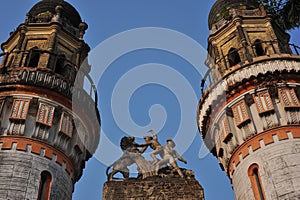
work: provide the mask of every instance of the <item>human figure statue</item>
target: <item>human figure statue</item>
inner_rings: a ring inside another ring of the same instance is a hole
[[[180,177],[184,178],[184,176],[177,163],[175,159],[177,158],[180,161],[186,164],[187,164],[187,161],[178,154],[175,149],[174,150],[175,145],[174,141],[171,139],[167,139],[167,144],[157,152],[155,152],[156,154],[160,152],[159,151],[163,151],[163,155],[162,160],[158,161],[155,165],[155,168],[157,172],[162,166],[168,164],[168,163],[176,170]]]
[[[133,137],[123,137],[121,140],[120,144],[121,148],[123,151],[123,155],[116,161],[111,165],[107,167],[106,172],[108,179],[108,181],[112,181],[114,179],[113,177],[116,173],[120,172],[123,176],[125,178],[129,178],[129,171],[128,166],[132,165],[132,164],[136,163],[140,176],[140,177],[145,178],[147,177],[156,175],[156,171],[154,169],[153,165],[150,164],[141,154],[141,153],[146,150],[142,150],[138,149],[138,147],[142,147],[146,148],[147,147],[145,144],[141,144],[141,145],[135,142],[135,138]],[[113,169],[111,173],[109,173],[109,169],[113,166]]]
[[[152,150],[153,148],[153,152],[151,152],[150,156],[151,156],[153,160],[152,163],[155,164],[159,161],[156,156],[156,154],[159,154],[163,159],[163,151],[159,151],[163,148],[162,146],[158,141],[158,139],[156,134],[152,129],[148,132],[151,132],[153,136],[145,136],[144,138],[145,142],[146,143],[142,144],[146,146],[141,149],[142,153],[143,152],[147,149],[148,145]]]

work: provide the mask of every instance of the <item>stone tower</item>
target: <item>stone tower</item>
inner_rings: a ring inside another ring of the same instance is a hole
[[[282,30],[265,11],[262,5],[257,5],[255,0],[217,0],[211,9],[209,17],[210,34],[208,40],[208,58],[206,62],[209,67],[209,71],[202,81],[203,96],[200,101],[198,111],[198,126],[206,145],[217,158],[221,167],[230,179],[234,190],[236,199],[242,200],[247,199],[266,200],[283,199],[296,199],[300,198],[300,103],[300,63],[299,48],[293,45],[289,45],[289,35]]]
[[[25,21],[15,31],[11,33],[9,39],[1,45],[2,49],[0,71],[0,167],[1,171],[0,176],[1,183],[0,194],[0,199],[37,199],[42,200],[46,199],[65,200],[71,199],[75,183],[80,179],[85,163],[91,156],[98,144],[100,131],[100,119],[97,107],[97,96],[95,88],[89,76],[90,67],[85,59],[90,49],[83,39],[87,24],[82,21],[80,16],[74,7],[62,0],[42,0],[32,7],[28,13]],[[87,93],[83,86],[92,86]]]

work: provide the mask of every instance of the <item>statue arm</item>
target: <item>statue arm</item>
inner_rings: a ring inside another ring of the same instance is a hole
[[[148,147],[149,145],[149,143],[147,142],[142,144],[135,143],[135,146],[138,147]]]
[[[186,164],[187,164],[187,161],[174,150],[175,157],[180,161]]]
[[[178,157],[178,160],[186,164],[187,164],[187,161],[182,157]]]
[[[145,146],[138,151],[141,153],[141,154],[145,152],[148,147],[148,146],[149,145]]]
[[[158,139],[156,133],[154,132],[155,131],[151,129],[150,132],[152,133],[153,137],[154,140],[158,141]]]
[[[145,152],[150,144],[152,144],[150,142],[146,142],[142,144],[135,144],[139,147],[142,147],[139,151],[141,154]]]

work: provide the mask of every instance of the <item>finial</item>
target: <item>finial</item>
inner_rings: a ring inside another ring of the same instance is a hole
[[[62,5],[57,5],[55,8],[55,10],[58,15],[59,12],[60,14],[63,9]]]
[[[60,22],[61,20],[61,14],[63,10],[63,6],[62,5],[58,5],[55,7],[55,11],[56,13],[54,16],[53,14],[52,21],[56,22]]]
[[[88,28],[88,24],[85,22],[81,22],[79,25],[80,34],[79,37],[81,39],[83,39],[83,37],[85,33],[85,32]]]

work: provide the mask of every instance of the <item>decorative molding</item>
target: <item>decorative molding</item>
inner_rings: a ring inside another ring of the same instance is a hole
[[[292,139],[300,139],[300,126],[281,126],[283,127],[278,127],[270,129],[255,135],[247,139],[244,143],[234,150],[230,159],[229,162],[227,169],[227,173],[231,179],[236,167],[240,164],[241,161],[251,154],[251,152],[254,152],[262,148],[261,144],[261,140],[263,142],[265,146],[267,146],[274,143],[274,135],[278,136],[278,141],[280,141]],[[293,137],[294,138],[289,138],[288,134],[286,133],[291,133]],[[250,153],[249,149],[253,149]]]
[[[9,119],[10,118],[12,120],[26,120],[27,114],[29,109],[30,101],[29,99],[14,99],[14,101],[11,110]]]
[[[73,128],[73,123],[72,116],[65,112],[62,112],[61,119],[60,118],[59,132],[60,132],[66,135],[67,137],[72,138],[73,130],[74,126]]]
[[[241,100],[232,106],[233,115],[234,117],[234,121],[236,125],[236,126],[241,127],[250,120],[249,113],[247,109],[247,106],[245,100]]]
[[[37,113],[36,122],[44,125],[47,126],[51,127],[52,125],[54,114],[55,107],[51,105],[45,103],[41,103],[40,102],[38,111]]]
[[[222,80],[209,89],[208,93],[204,95],[199,104],[198,111],[198,122],[201,134],[203,132],[202,127],[204,127],[205,122],[205,118],[209,117],[207,114],[210,108],[213,103],[218,101],[218,99],[223,98],[226,100],[226,96],[225,91],[228,91],[231,86],[244,82],[245,79],[253,77],[258,77],[261,75],[270,74],[277,74],[284,71],[286,72],[296,74],[294,73],[300,72],[300,62],[288,60],[273,60],[260,63],[255,63],[247,66],[243,68],[237,70],[231,73],[230,76],[227,76]]]
[[[63,167],[65,164],[65,169],[70,176],[71,174],[73,183],[75,183],[74,165],[72,163],[64,153],[59,151],[51,146],[47,144],[42,141],[33,139],[29,139],[25,137],[15,137],[3,136],[5,137],[0,137],[0,141],[1,147],[0,151],[11,150],[12,150],[13,146],[13,144],[16,144],[16,150],[18,151],[22,151],[35,154],[48,159],[54,161],[58,164]]]
[[[274,110],[274,106],[270,95],[267,89],[262,91],[258,92],[255,94],[253,94],[253,98],[255,102],[258,113],[261,115],[263,114]]]

